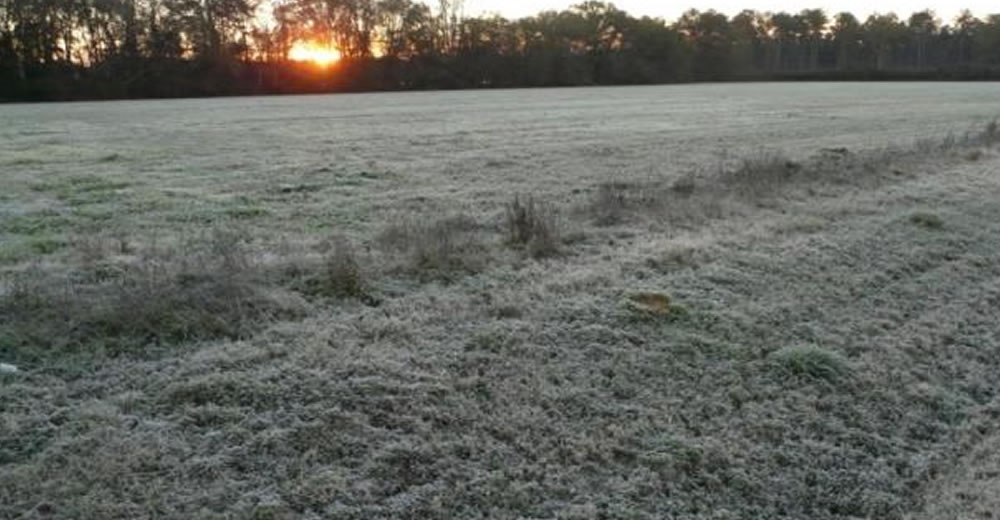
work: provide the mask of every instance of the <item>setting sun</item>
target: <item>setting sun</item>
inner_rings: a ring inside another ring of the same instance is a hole
[[[296,43],[290,50],[288,56],[292,61],[311,62],[321,66],[327,66],[338,61],[341,57],[340,51],[330,46],[325,46],[312,42],[307,42],[303,43]]]

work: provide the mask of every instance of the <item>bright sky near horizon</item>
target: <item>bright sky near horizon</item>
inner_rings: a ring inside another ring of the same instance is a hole
[[[646,15],[674,20],[682,13],[692,7],[702,10],[713,9],[731,16],[744,9],[752,9],[763,12],[772,11],[798,12],[805,8],[822,7],[830,14],[848,11],[863,19],[873,12],[885,13],[894,12],[904,19],[914,12],[926,9],[932,9],[943,22],[950,23],[962,9],[970,9],[977,17],[1000,12],[1000,7],[995,0],[959,0],[955,1],[935,0],[908,0],[879,0],[875,2],[868,0],[717,0],[697,4],[692,0],[685,3],[660,0],[616,0],[611,3],[635,16]],[[536,14],[540,11],[551,9],[560,10],[579,2],[575,0],[466,0],[465,11],[467,15],[478,15],[484,13],[498,13],[510,19]],[[427,3],[437,4],[436,0]]]

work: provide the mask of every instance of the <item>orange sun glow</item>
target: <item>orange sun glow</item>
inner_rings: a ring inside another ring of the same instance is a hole
[[[330,46],[326,46],[312,42],[301,42],[295,44],[289,51],[288,58],[294,61],[309,62],[322,66],[328,66],[338,61],[341,57],[340,51]]]

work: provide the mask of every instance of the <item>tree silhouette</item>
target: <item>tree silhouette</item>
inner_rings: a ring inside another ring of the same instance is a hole
[[[805,9],[800,15],[806,30],[806,37],[808,41],[810,61],[810,70],[814,71],[819,69],[819,59],[820,47],[824,36],[824,32],[828,25],[829,20],[825,12],[821,9]]]
[[[860,49],[863,44],[863,29],[860,22],[852,13],[843,12],[836,15],[834,24],[832,28],[833,38],[837,54],[837,69],[843,71],[848,70],[856,63],[860,54]]]
[[[921,69],[926,68],[928,43],[937,33],[939,29],[939,24],[933,12],[928,10],[924,10],[911,15],[908,21],[908,27],[914,39],[914,48],[916,52],[916,68]]]
[[[611,3],[593,0],[512,21],[496,15],[465,17],[461,0],[440,0],[432,7],[420,0],[0,0],[0,100],[99,98],[413,89],[650,83],[695,80],[814,78],[1000,78],[1000,14],[979,19],[967,11],[945,24],[929,11],[919,11],[902,20],[894,13],[874,14],[862,23],[849,12],[830,17],[821,9],[771,13],[743,10],[731,18],[716,11],[689,10],[672,24],[657,18],[631,16]],[[289,60],[295,43],[316,42],[335,46],[345,59],[327,70]],[[271,16],[259,15],[267,6]]]

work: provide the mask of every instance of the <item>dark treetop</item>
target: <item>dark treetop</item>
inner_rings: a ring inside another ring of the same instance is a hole
[[[902,19],[891,13],[860,20],[848,12],[831,15],[815,8],[795,14],[744,11],[731,18],[717,12],[690,10],[673,24],[650,17],[636,18],[608,3],[592,1],[518,20],[499,17],[462,18],[456,1],[442,0],[436,10],[413,0],[284,0],[273,2],[273,16],[259,17],[258,0],[0,0],[0,101],[198,96],[420,89],[638,84],[695,81],[823,79],[1000,79],[1000,14],[979,19],[967,13],[946,24],[925,10]],[[328,42],[340,50],[344,58],[328,69],[287,59],[293,44],[306,41]]]

